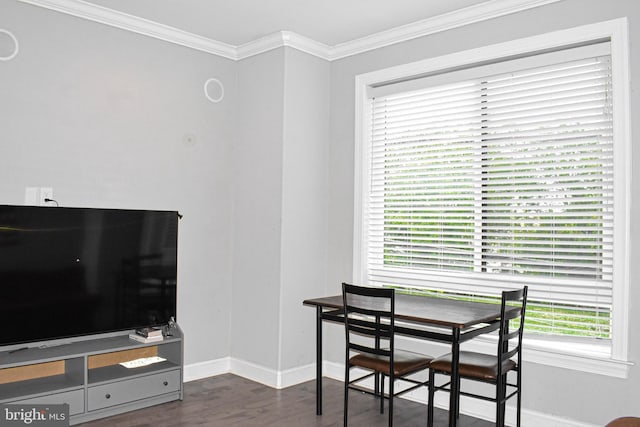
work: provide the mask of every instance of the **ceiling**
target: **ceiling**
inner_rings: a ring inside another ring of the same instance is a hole
[[[269,0],[88,0],[87,2],[175,28],[233,46],[240,46],[280,31],[290,31],[330,46],[334,46],[406,25],[483,3],[494,3],[499,0]]]

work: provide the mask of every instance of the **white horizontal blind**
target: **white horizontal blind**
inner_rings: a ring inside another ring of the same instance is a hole
[[[373,283],[431,287],[460,293],[494,295],[502,289],[530,285],[529,296],[537,312],[556,313],[561,320],[540,315],[540,331],[555,334],[586,335],[608,338],[612,295],[613,235],[613,163],[611,63],[609,54],[558,62],[556,51],[553,63],[491,75],[483,75],[406,92],[384,94],[371,99],[370,196],[368,203],[368,280]]]

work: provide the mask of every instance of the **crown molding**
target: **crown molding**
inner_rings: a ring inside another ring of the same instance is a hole
[[[290,31],[282,31],[283,43],[284,46],[288,46],[309,54],[328,60],[330,60],[332,55],[332,47],[312,39]]]
[[[283,46],[283,39],[282,32],[277,32],[260,38],[239,46],[236,49],[236,59],[240,60],[266,52]]]
[[[344,43],[333,46],[331,52],[329,60],[335,60],[398,43],[475,23],[558,2],[563,0],[490,0],[485,2],[398,27]]]
[[[159,23],[80,0],[19,0],[19,1],[103,24],[162,40],[183,46],[231,59],[237,59],[237,51],[236,47],[225,43],[213,40],[185,31]]]
[[[377,49],[383,47],[459,27],[561,1],[564,0],[489,0],[479,4],[454,11],[333,46],[329,46],[291,31],[280,31],[239,46],[235,46],[214,40],[159,23],[80,0],[19,0],[19,1],[147,36],[234,60],[243,59],[284,46],[288,46],[329,61],[335,60]]]
[[[331,47],[311,39],[290,31],[280,31],[242,45],[238,46],[236,59],[240,60],[284,46],[291,47],[326,60],[330,60],[331,54]]]

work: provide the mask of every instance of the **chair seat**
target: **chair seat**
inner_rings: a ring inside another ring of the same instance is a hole
[[[400,350],[394,351],[394,376],[402,376],[428,368],[430,363],[433,358],[426,355]],[[359,353],[350,358],[350,365],[369,369],[389,375],[389,358],[385,356],[367,354],[365,353]]]
[[[483,380],[496,380],[498,373],[498,363],[496,355],[491,355],[480,353],[461,351],[459,358],[459,372],[461,377],[465,377]],[[434,370],[451,374],[452,358],[452,354],[450,353],[437,358],[431,362],[430,367]],[[508,359],[502,363],[502,374],[516,368],[516,364],[512,359]]]
[[[640,418],[636,417],[622,417],[614,420],[607,424],[606,427],[640,427]]]

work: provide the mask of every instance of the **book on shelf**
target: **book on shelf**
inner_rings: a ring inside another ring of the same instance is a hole
[[[164,336],[160,335],[158,336],[144,337],[136,333],[131,333],[130,335],[129,333],[129,338],[142,343],[149,343],[163,341]]]
[[[147,338],[161,336],[163,335],[162,330],[161,328],[151,327],[145,327],[143,328],[139,328],[135,330],[135,333],[143,337]]]

